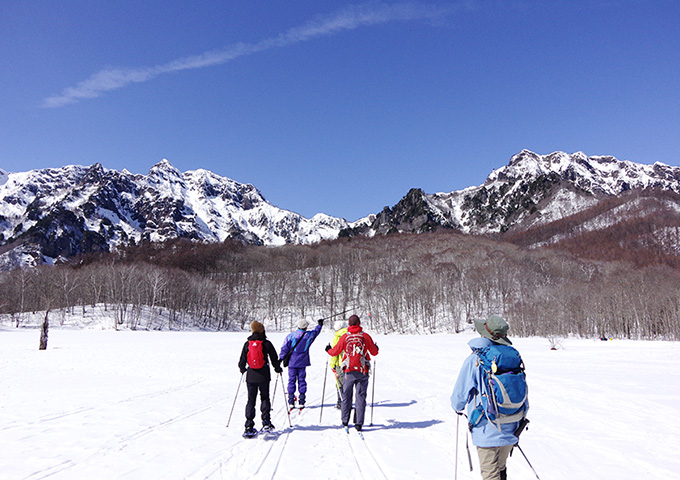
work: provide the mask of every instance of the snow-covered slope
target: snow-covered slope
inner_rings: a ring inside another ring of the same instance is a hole
[[[326,371],[324,346],[333,336],[326,328],[310,350],[312,365],[307,369],[308,409],[288,420],[280,377],[271,383],[272,415],[278,438],[242,439],[246,393],[236,363],[248,333],[125,331],[51,328],[47,351],[38,351],[39,333],[36,329],[0,327],[0,360],[3,364],[0,452],[3,479],[148,479],[313,480],[364,479],[416,480],[481,479],[476,449],[470,444],[473,472],[468,465],[465,418],[458,418],[448,402],[458,370],[470,350],[466,344],[475,334],[405,336],[372,334],[380,346],[369,391],[364,441],[352,430],[348,436],[341,427],[331,373]],[[568,339],[554,352],[545,338],[511,338],[525,361],[530,396],[529,429],[522,434],[520,446],[538,475],[545,480],[603,479],[609,480],[672,479],[679,476],[680,421],[673,406],[680,395],[680,373],[672,361],[680,349],[680,342]],[[508,479],[536,480],[524,456],[517,450],[508,460]],[[432,351],[446,354],[448,368],[433,373]],[[268,336],[278,350],[288,332],[272,332],[267,324]],[[262,425],[257,411],[256,426]]]
[[[680,193],[680,168],[658,163],[647,165],[618,160],[610,156],[588,156],[581,152],[570,154],[558,151],[544,156],[524,150],[511,158],[509,164],[492,172],[482,185],[451,192],[428,194],[415,187],[393,207],[351,223],[320,213],[309,219],[269,204],[254,185],[242,184],[203,169],[181,172],[165,160],[152,167],[147,175],[134,175],[126,171],[107,170],[99,164],[88,167],[74,166],[17,173],[0,172],[0,269],[23,263],[38,264],[84,252],[105,251],[144,241],[156,242],[178,237],[207,242],[219,242],[230,239],[257,245],[282,245],[288,243],[312,243],[341,236],[364,235],[372,236],[394,232],[424,232],[445,228],[472,234],[484,234],[524,231],[556,222],[592,208],[604,200],[628,191],[651,190]],[[678,200],[668,199],[671,209],[680,207]]]
[[[17,248],[33,259],[30,263],[43,263],[41,256],[49,258],[67,257],[81,252],[102,251],[147,240],[153,242],[180,237],[209,242],[219,242],[230,238],[253,244],[268,245],[315,242],[336,237],[338,231],[348,225],[346,220],[319,214],[310,219],[271,205],[253,185],[239,183],[205,170],[181,172],[164,160],[152,167],[147,175],[133,175],[126,171],[109,170],[97,164],[90,167],[74,166],[0,175],[5,181],[0,186],[0,242]]]
[[[592,207],[604,199],[629,190],[655,189],[680,193],[680,168],[658,163],[647,165],[618,160],[610,156],[587,156],[581,152],[569,154],[560,151],[544,156],[525,150],[511,158],[508,165],[493,171],[482,185],[446,193],[427,194],[415,188],[393,207],[382,212],[367,227],[355,229],[347,234],[386,233],[390,231],[422,232],[440,228],[450,228],[473,234],[504,232],[511,229],[524,229],[556,221]]]

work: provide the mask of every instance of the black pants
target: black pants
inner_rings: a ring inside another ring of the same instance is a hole
[[[254,427],[254,420],[256,413],[255,408],[258,390],[260,394],[260,409],[263,426],[270,423],[270,413],[271,407],[269,393],[270,381],[265,382],[255,383],[247,382],[248,400],[245,411],[246,417],[245,427],[250,428]]]

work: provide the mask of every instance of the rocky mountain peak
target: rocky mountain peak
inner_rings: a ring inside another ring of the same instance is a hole
[[[307,219],[298,214],[271,206],[253,185],[240,183],[204,170],[181,172],[165,159],[152,167],[147,175],[133,175],[126,171],[108,170],[98,163],[89,167],[71,166],[54,169],[45,169],[7,175],[5,184],[0,184],[0,246],[14,245],[0,256],[0,270],[21,264],[36,265],[83,253],[109,250],[145,241],[160,241],[177,238],[214,242],[231,238],[248,243],[264,245],[280,245],[286,243],[309,243],[337,237],[337,232],[348,225],[344,219],[323,216]]]
[[[183,176],[182,172],[173,166],[167,159],[164,159],[151,167],[147,176],[150,181],[154,180],[170,182],[170,183],[183,181]]]
[[[133,175],[126,171],[108,170],[98,163],[88,167],[72,166],[19,173],[0,172],[0,247],[6,247],[0,262],[15,265],[18,259],[27,264],[51,262],[60,257],[95,251],[104,251],[140,242],[182,238],[205,242],[219,242],[230,239],[258,245],[281,245],[287,243],[311,243],[339,237],[407,232],[420,233],[442,229],[451,229],[469,234],[494,234],[517,233],[550,224],[593,208],[601,202],[626,192],[649,190],[680,193],[680,168],[660,163],[645,165],[619,160],[611,156],[588,156],[584,152],[568,153],[558,151],[545,155],[523,150],[511,158],[507,165],[493,171],[482,185],[448,193],[427,194],[421,188],[413,188],[396,204],[350,224],[343,219],[317,213],[312,219],[270,205],[254,185],[240,183],[203,169],[181,172],[165,159],[153,166],[147,175]],[[677,196],[669,196],[659,202],[674,202]],[[680,211],[680,205],[669,207]],[[640,196],[628,195],[631,200]]]

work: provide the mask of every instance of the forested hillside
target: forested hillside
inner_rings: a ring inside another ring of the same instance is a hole
[[[148,328],[139,319],[143,307],[170,312],[168,328],[236,329],[256,319],[264,322],[270,330],[289,329],[301,315],[312,319],[349,309],[361,315],[370,329],[385,333],[459,332],[474,318],[496,312],[508,317],[515,335],[564,336],[568,335],[663,339],[678,339],[680,330],[680,275],[674,255],[639,256],[635,261],[607,261],[594,259],[595,246],[581,259],[574,253],[549,248],[531,249],[482,237],[444,231],[422,234],[395,234],[371,238],[357,237],[309,245],[288,245],[280,247],[247,246],[234,242],[207,245],[180,239],[160,244],[145,244],[116,253],[80,257],[65,265],[2,272],[0,283],[3,292],[2,313],[11,314],[16,326],[22,326],[22,312],[84,310],[98,304],[114,310],[119,327]]]

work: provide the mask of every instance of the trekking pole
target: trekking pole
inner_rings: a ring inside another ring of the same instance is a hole
[[[456,444],[455,453],[454,480],[457,480],[458,476],[457,475],[458,451],[459,441],[459,426],[460,414],[457,414],[456,431]]]
[[[325,397],[325,391],[327,374],[329,361],[329,357],[327,355],[327,359],[325,369],[324,379],[322,393],[321,401],[320,416],[320,423],[322,417],[324,401]]]
[[[517,447],[527,462],[529,466],[538,480],[540,480],[540,478],[537,473],[536,471],[521,448],[519,445],[519,444],[514,445]]]
[[[278,382],[278,376],[276,376],[275,385],[273,393],[272,398],[270,409],[270,411],[273,411],[273,407],[275,399],[276,393],[276,389]]]
[[[374,404],[375,384],[376,373],[375,373],[377,361],[378,360],[373,360],[373,374],[372,389],[371,410],[371,419],[370,426],[373,426],[373,417]]]
[[[228,429],[231,420],[235,405],[236,401],[238,397],[238,393],[240,389],[240,386],[244,378],[245,374],[245,372],[244,372],[238,384],[237,390],[235,395],[234,400],[226,426]]]
[[[322,320],[327,320],[346,313],[350,311],[350,309],[348,309],[341,312],[334,314],[331,315],[327,317],[322,318]]]
[[[468,432],[466,432],[466,445],[467,455],[469,463],[470,472],[474,471],[473,470],[473,467],[470,450],[468,440],[469,439]]]
[[[284,382],[283,380],[282,373],[279,373],[279,376],[281,376],[281,379],[282,389],[284,397],[283,396],[284,402],[284,406],[286,410],[288,417],[289,422],[289,426],[292,427],[292,425],[290,417],[290,411],[286,403]]]
[[[468,441],[469,439],[468,435],[469,429],[466,429],[466,448],[469,465],[470,471],[471,472],[473,471],[473,467],[470,450]],[[462,411],[459,415],[465,416],[466,420],[469,417],[463,412]]]

